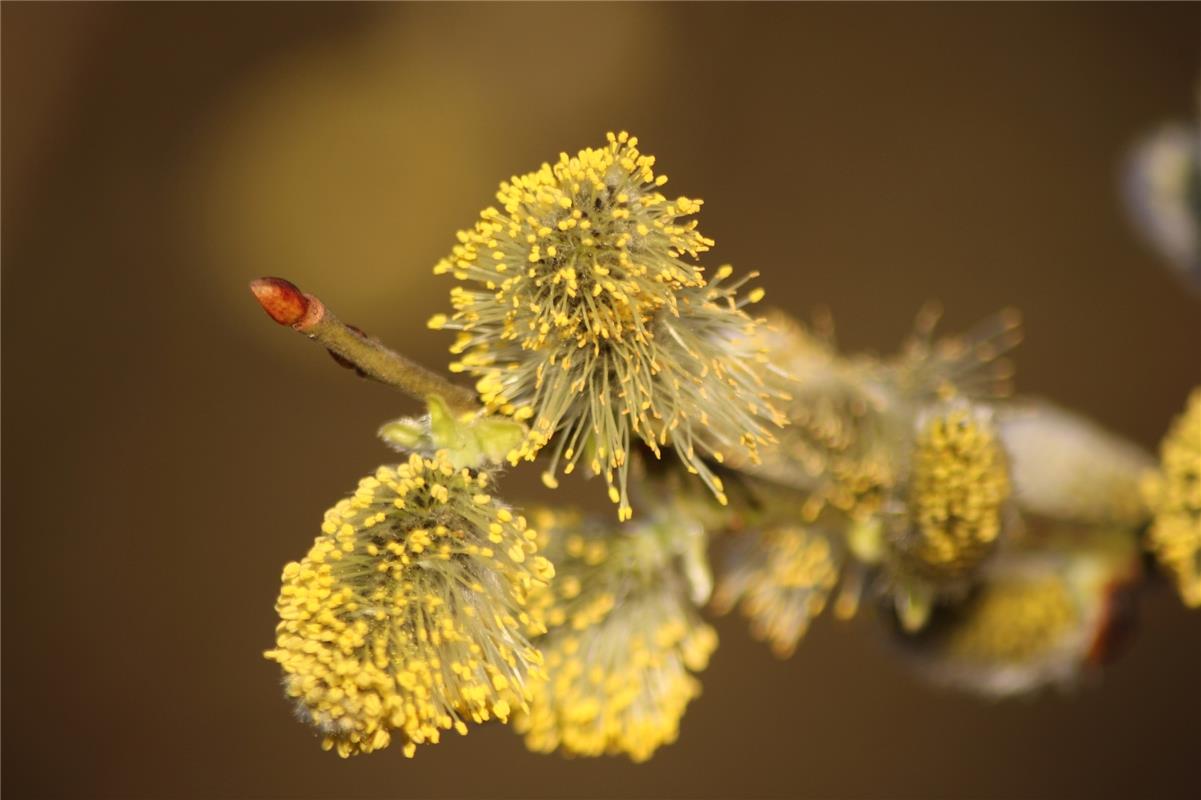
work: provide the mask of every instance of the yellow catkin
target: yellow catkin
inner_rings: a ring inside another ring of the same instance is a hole
[[[915,330],[898,355],[885,359],[862,355],[851,358],[840,356],[834,345],[832,320],[821,316],[809,327],[778,312],[769,315],[760,336],[774,369],[770,377],[779,392],[790,397],[785,403],[789,425],[778,435],[779,445],[763,450],[760,463],[748,463],[735,452],[726,463],[738,469],[808,493],[808,503],[802,519],[811,523],[829,508],[862,524],[877,516],[905,478],[905,442],[911,439],[914,410],[956,396],[975,401],[1003,395],[1011,368],[1002,357],[1019,339],[1017,316],[1011,310],[991,317],[963,335],[934,340],[933,331],[938,314],[929,308],[920,313]]]
[[[1109,658],[1121,643],[1127,590],[1140,582],[1141,566],[1136,538],[1130,531],[1113,528],[1082,529],[1076,524],[1036,522],[1037,549],[1014,547],[997,553],[980,572],[972,588],[954,603],[941,603],[919,633],[901,633],[897,641],[928,680],[992,696],[1013,696],[1053,686],[1069,687],[1091,668]]]
[[[1201,607],[1201,389],[1195,389],[1190,396],[1185,412],[1176,419],[1161,446],[1161,466],[1143,482],[1144,496],[1154,515],[1148,534],[1148,545],[1173,579],[1184,602],[1191,607]]]
[[[914,446],[908,498],[911,526],[893,542],[901,571],[935,581],[958,578],[970,573],[994,549],[1002,528],[1002,505],[1009,496],[1010,484],[1005,454],[995,430],[983,412],[964,407],[956,407],[931,417],[921,428]]]
[[[536,642],[544,656],[545,678],[532,681],[533,694],[528,710],[517,713],[513,722],[531,750],[585,756],[624,754],[636,761],[645,761],[661,746],[675,741],[686,705],[700,693],[700,684],[693,674],[704,669],[717,643],[715,630],[703,622],[690,600],[688,587],[668,540],[652,530],[618,534],[582,524],[576,516],[543,512],[538,526],[551,531],[548,551],[559,561],[559,575],[552,586],[535,592],[530,604],[541,608],[551,632]]]
[[[809,398],[800,393],[790,407],[790,425],[783,435],[780,452],[784,460],[783,466],[813,477],[809,515],[814,519],[824,507],[831,507],[858,521],[866,520],[879,511],[882,502],[895,483],[895,455],[880,432],[882,421],[860,385],[840,377],[837,381],[823,383],[820,394]]]
[[[822,612],[832,591],[838,583],[842,562],[842,555],[824,533],[796,525],[785,525],[743,535],[743,540],[735,545],[728,568],[720,575],[713,601],[715,609],[720,613],[726,613],[739,603],[743,612],[751,621],[752,632],[758,639],[767,641],[776,655],[782,659],[791,655],[813,619]]]
[[[636,136],[609,134],[606,146],[585,149],[501,184],[496,206],[485,209],[472,229],[461,231],[451,255],[438,263],[434,272],[451,274],[463,283],[450,290],[454,315],[435,315],[432,325],[461,331],[451,350],[460,357],[450,368],[476,376],[478,392],[487,409],[529,421],[529,438],[509,455],[511,460],[532,459],[555,438],[545,482],[553,486],[560,461],[569,473],[581,458],[592,472],[604,474],[621,519],[630,517],[626,473],[632,440],[640,440],[656,454],[667,445],[721,497],[721,486],[704,461],[704,455],[741,450],[754,460],[759,447],[773,440],[768,427],[785,423],[762,376],[762,358],[752,337],[756,324],[741,307],[762,297],[758,291],[739,301],[734,295],[741,282],[722,283],[732,272],[724,268],[708,281],[696,259],[713,244],[696,230],[701,201],[685,197],[669,198],[658,191],[667,180],[654,172],[655,157],[640,152]]]
[[[323,746],[345,756],[378,750],[397,737],[410,757],[418,744],[437,742],[444,729],[466,733],[468,723],[507,718],[511,709],[526,706],[529,679],[540,674],[541,656],[525,636],[545,630],[540,618],[527,610],[527,596],[554,576],[551,564],[537,553],[536,532],[481,490],[489,484],[486,474],[451,467],[443,454],[428,459],[414,454],[405,464],[381,468],[326,513],[320,534],[303,560],[285,565],[277,607],[276,647],[264,654],[283,669],[285,693],[294,700],[300,715],[323,733]]]
[[[1064,576],[1046,575],[1029,579],[1009,579],[986,583],[962,611],[945,634],[945,651],[950,658],[963,662],[983,664],[993,668],[1030,663],[1046,656],[1057,648],[1069,633],[1080,627],[1081,612]]]

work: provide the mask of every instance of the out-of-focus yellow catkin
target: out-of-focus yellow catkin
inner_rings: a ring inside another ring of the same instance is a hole
[[[553,577],[553,566],[537,552],[536,531],[485,492],[489,475],[452,466],[441,452],[428,459],[414,454],[405,464],[381,468],[325,514],[322,531],[305,557],[284,567],[275,648],[264,654],[283,668],[285,690],[302,716],[324,734],[323,746],[345,756],[382,749],[396,736],[410,757],[419,743],[437,742],[443,729],[466,733],[468,723],[507,718],[511,709],[525,707],[530,679],[540,675],[541,656],[525,636],[546,630],[539,616],[527,609],[527,596]]]
[[[1083,579],[1067,566],[1049,562],[1031,570],[1024,564],[1016,570],[986,578],[968,599],[944,611],[919,634],[902,638],[901,643],[927,680],[994,696],[1016,695],[1052,685],[1071,685],[1087,663],[1106,602],[1095,580]]]
[[[1191,607],[1201,607],[1201,387],[1192,392],[1184,413],[1176,419],[1161,445],[1161,465],[1155,473],[1147,477],[1143,484],[1144,496],[1154,515],[1148,534],[1148,544],[1159,561],[1171,575],[1184,602]]]
[[[529,420],[529,438],[511,454],[511,460],[531,459],[555,438],[548,474],[551,484],[561,459],[568,473],[582,457],[591,471],[604,474],[623,520],[631,515],[626,484],[631,440],[640,440],[656,454],[667,445],[720,496],[721,490],[703,459],[706,455],[741,449],[754,459],[760,446],[773,440],[768,427],[785,423],[762,376],[763,366],[753,335],[756,324],[741,307],[762,297],[761,291],[736,300],[737,283],[723,284],[729,269],[707,281],[696,259],[712,245],[689,217],[699,212],[701,201],[681,196],[671,200],[659,191],[667,178],[654,172],[655,158],[638,150],[638,139],[623,133],[609,134],[606,146],[587,149],[500,184],[497,207],[485,208],[474,228],[460,232],[452,254],[438,263],[434,272],[451,274],[464,283],[451,289],[452,316],[436,315],[431,324],[461,331],[451,351],[461,356],[450,369],[474,374],[481,399],[489,410]]]
[[[1080,623],[1080,612],[1065,580],[1051,574],[1028,580],[1003,580],[987,583],[966,607],[957,625],[951,627],[946,636],[947,652],[954,658],[993,665],[1023,663],[1046,653],[1060,641],[1065,633]]]
[[[838,583],[843,557],[833,540],[823,532],[797,525],[783,525],[744,534],[732,549],[727,568],[720,573],[713,604],[718,613],[726,613],[741,602],[741,610],[751,621],[752,634],[769,643],[776,656],[783,658],[791,655],[813,619],[822,612],[832,591]]]
[[[828,509],[865,524],[892,502],[904,479],[915,414],[935,403],[958,397],[973,401],[1006,395],[1012,367],[1002,356],[1020,340],[1019,318],[1014,311],[1002,311],[962,335],[936,339],[932,336],[939,312],[931,306],[919,313],[914,332],[899,355],[886,359],[863,355],[848,358],[838,354],[834,345],[833,322],[820,316],[811,327],[803,325],[780,313],[770,314],[760,336],[773,368],[769,378],[779,393],[786,395],[787,427],[780,433],[778,446],[763,449],[759,463],[747,463],[736,453],[726,462],[729,466],[808,493],[808,502],[802,520],[812,522]]]
[[[1039,543],[1035,548],[1017,546],[999,551],[982,569],[970,591],[953,602],[940,604],[926,626],[917,634],[901,634],[899,641],[926,679],[993,696],[1015,695],[1051,686],[1070,687],[1088,670],[1111,658],[1121,645],[1128,620],[1129,590],[1141,581],[1142,570],[1138,543],[1131,531],[1115,527],[1082,528],[1076,524],[1039,521],[1030,533]]]
[[[908,496],[910,523],[892,543],[901,571],[936,582],[960,578],[974,570],[994,548],[1002,529],[1002,506],[1009,495],[1010,485],[1005,455],[997,435],[985,411],[964,406],[955,406],[934,414],[921,426],[914,446]]]
[[[580,521],[578,516],[547,511],[534,518],[549,535],[548,551],[559,561],[558,577],[551,586],[533,593],[530,605],[538,607],[552,629],[536,643],[543,654],[546,678],[532,681],[533,694],[528,710],[515,714],[514,725],[533,751],[586,756],[624,754],[636,761],[648,760],[658,747],[675,741],[686,705],[701,692],[694,674],[704,669],[716,645],[716,632],[702,621],[690,598],[690,588],[671,539],[654,530],[615,532]]]
[[[729,465],[806,492],[809,499],[801,518],[811,522],[829,507],[860,522],[872,518],[895,483],[898,460],[890,427],[904,431],[903,422],[885,413],[888,394],[872,387],[873,371],[880,369],[873,361],[851,361],[839,357],[829,342],[781,313],[769,315],[762,337],[774,368],[771,378],[790,399],[785,406],[790,424],[778,435],[779,445],[764,450],[760,464],[743,463],[736,452]]]

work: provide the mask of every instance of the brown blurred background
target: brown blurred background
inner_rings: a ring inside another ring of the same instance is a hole
[[[1009,304],[1025,311],[1028,338],[1018,354],[1018,388],[1076,407],[1150,448],[1201,376],[1201,301],[1186,294],[1128,229],[1117,192],[1119,163],[1132,140],[1164,119],[1192,114],[1201,56],[1201,5],[816,6],[632,5],[57,5],[3,4],[3,789],[6,797],[712,797],[947,798],[1181,797],[1196,791],[1201,742],[1201,614],[1189,616],[1163,587],[1146,593],[1139,638],[1098,687],[998,705],[928,689],[890,655],[870,617],[845,625],[823,618],[790,661],[776,662],[735,617],[719,622],[723,641],[677,743],[645,765],[530,755],[506,728],[479,729],[404,760],[396,750],[345,762],[323,751],[280,696],[277,668],[259,655],[271,643],[280,565],[306,551],[324,508],[388,455],[372,438],[377,424],[416,406],[386,389],[355,380],[314,347],[269,322],[245,290],[250,277],[278,273],[321,295],[344,317],[432,365],[445,363],[446,336],[425,331],[426,316],[446,307],[448,284],[430,269],[505,177],[626,127],[639,135],[679,192],[705,198],[701,229],[719,242],[712,259],[761,270],[772,301],[798,314],[828,305],[847,347],[892,350],[923,300],[941,298],[952,330]],[[507,482],[514,497],[533,486],[524,469]]]

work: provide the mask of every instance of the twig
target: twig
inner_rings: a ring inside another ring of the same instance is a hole
[[[385,346],[356,328],[337,319],[318,298],[303,292],[293,284],[281,278],[265,277],[250,282],[250,289],[266,313],[279,324],[289,326],[324,346],[339,363],[422,401],[433,395],[439,396],[455,411],[467,413],[479,409],[474,393],[453,383]]]

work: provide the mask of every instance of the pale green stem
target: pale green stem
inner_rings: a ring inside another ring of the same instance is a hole
[[[401,391],[417,400],[424,402],[431,396],[439,396],[456,412],[467,413],[479,410],[475,394],[385,346],[381,343],[358,332],[338,319],[315,297],[306,294],[309,305],[305,316],[291,327],[319,343],[367,376]]]

